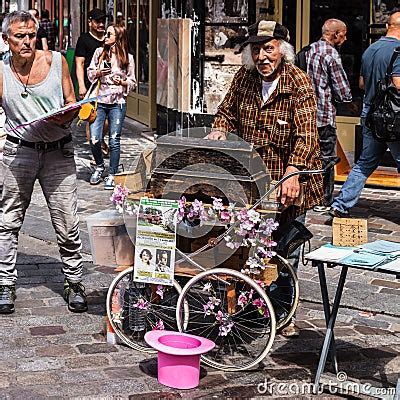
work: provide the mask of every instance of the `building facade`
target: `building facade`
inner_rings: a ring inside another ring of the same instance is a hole
[[[138,85],[135,91],[129,95],[127,103],[127,115],[157,130],[160,135],[185,127],[210,125],[218,105],[222,100],[236,71],[241,67],[241,57],[235,52],[247,31],[248,26],[261,18],[279,21],[289,28],[292,43],[297,51],[306,45],[320,38],[322,23],[329,18],[339,18],[347,24],[348,29],[347,40],[341,49],[342,61],[350,82],[353,96],[353,104],[339,104],[337,116],[339,144],[344,156],[355,151],[355,128],[359,121],[362,98],[362,93],[358,87],[358,80],[362,53],[372,41],[384,34],[386,22],[389,12],[399,5],[400,0],[200,0],[0,0],[1,8],[4,12],[23,5],[40,9],[47,8],[57,23],[59,42],[62,49],[73,48],[80,33],[87,30],[87,12],[95,7],[106,10],[109,20],[125,24],[128,32],[130,51],[135,56]],[[62,30],[57,22],[62,20]]]

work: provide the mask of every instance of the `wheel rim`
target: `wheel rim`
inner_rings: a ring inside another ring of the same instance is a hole
[[[208,338],[216,342],[216,347],[201,358],[205,363],[215,368],[227,371],[235,371],[252,368],[256,365],[265,357],[272,345],[274,339],[276,326],[275,315],[271,303],[266,294],[254,281],[241,273],[233,270],[219,268],[201,273],[189,281],[184,287],[178,300],[176,317],[179,330],[188,333]],[[188,308],[188,313],[183,312],[185,303]],[[245,293],[246,301],[238,297]],[[252,291],[252,297],[250,301],[250,291]],[[211,303],[215,308],[209,308]],[[206,286],[210,290],[203,290]]]
[[[181,289],[180,285],[175,281],[173,286],[147,284],[133,281],[133,266],[118,275],[111,284],[107,294],[106,306],[108,319],[117,336],[127,345],[137,350],[152,353],[156,352],[152,348],[148,346],[144,339],[144,335],[149,331],[156,329],[177,330],[175,315],[177,302]]]

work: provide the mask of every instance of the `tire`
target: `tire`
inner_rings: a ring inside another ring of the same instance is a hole
[[[252,368],[262,361],[269,351],[274,341],[276,326],[275,314],[271,303],[264,290],[251,279],[240,272],[230,269],[217,268],[201,273],[191,279],[183,288],[178,300],[176,312],[177,325],[180,331],[212,339],[216,344],[215,348],[201,358],[209,366],[226,371],[238,371]],[[243,292],[246,296],[246,302],[240,301],[239,297]],[[253,301],[264,304],[261,308],[256,306]],[[214,309],[208,308],[210,304],[214,303]]]
[[[278,279],[270,285],[264,288],[271,302],[274,309],[277,323],[276,328],[279,329],[287,325],[291,320],[297,308],[299,301],[299,284],[297,275],[290,263],[284,258],[278,255],[276,255],[271,261],[275,262],[278,267]]]
[[[136,350],[149,353],[156,353],[154,349],[148,346],[144,339],[145,333],[154,329],[161,319],[165,330],[177,330],[175,316],[177,300],[182,289],[177,281],[171,286],[134,282],[133,277],[133,267],[130,267],[119,274],[113,281],[110,286],[107,294],[106,303],[107,316],[112,327],[119,339],[128,346]],[[163,299],[156,292],[158,286],[163,286]],[[141,302],[144,306],[143,310],[135,305]]]

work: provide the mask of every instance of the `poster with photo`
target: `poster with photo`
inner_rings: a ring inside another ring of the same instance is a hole
[[[174,275],[176,240],[176,230],[178,206],[178,202],[173,200],[159,199],[141,198],[139,206],[139,211],[137,215],[137,224],[134,266],[134,281],[167,285],[173,285]]]

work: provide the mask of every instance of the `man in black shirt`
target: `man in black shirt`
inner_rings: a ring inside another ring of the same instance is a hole
[[[87,92],[91,84],[87,77],[87,71],[94,53],[97,48],[103,46],[105,31],[105,26],[106,16],[105,12],[97,8],[95,8],[88,13],[89,31],[82,34],[78,39],[75,51],[76,74],[79,87],[79,96],[82,100]]]
[[[102,47],[104,41],[106,16],[105,12],[97,8],[94,8],[88,14],[89,31],[80,35],[78,39],[75,51],[75,57],[76,73],[79,89],[79,95],[80,99],[84,98],[91,85],[91,84],[87,76],[87,71],[95,51],[98,47]],[[104,156],[108,155],[108,147],[103,138],[102,148]],[[86,136],[89,141],[90,139],[90,135],[89,124],[86,124]]]

